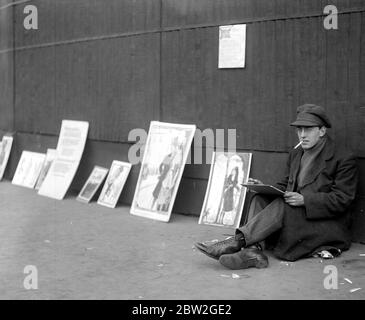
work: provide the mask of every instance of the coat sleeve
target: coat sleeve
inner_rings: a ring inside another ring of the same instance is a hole
[[[356,158],[353,156],[349,156],[339,161],[336,172],[334,181],[331,187],[331,192],[320,192],[312,193],[303,191],[304,200],[306,211],[306,215],[307,219],[311,219],[334,218],[347,210],[356,196],[356,192],[358,180]]]

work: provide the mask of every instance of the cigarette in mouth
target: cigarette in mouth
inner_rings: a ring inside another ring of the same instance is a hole
[[[300,141],[294,148],[295,149],[297,149],[303,142],[304,141]]]

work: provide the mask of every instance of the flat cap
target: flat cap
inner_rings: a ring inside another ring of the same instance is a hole
[[[294,126],[324,126],[328,128],[331,128],[331,124],[329,119],[327,116],[323,107],[313,104],[306,104],[299,106],[297,109],[297,117],[295,121],[289,125]]]

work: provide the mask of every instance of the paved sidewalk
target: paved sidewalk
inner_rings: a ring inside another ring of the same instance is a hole
[[[72,194],[62,202],[37,195],[36,191],[16,186],[7,181],[0,182],[1,221],[0,226],[0,299],[131,299],[136,300],[153,299],[157,300],[178,299],[224,299],[365,299],[365,255],[365,245],[354,244],[351,250],[334,260],[308,259],[293,263],[280,261],[270,255],[270,264],[268,269],[227,270],[216,261],[205,256],[193,248],[194,242],[212,239],[221,239],[234,232],[230,229],[198,225],[198,218],[173,213],[169,224],[130,215],[128,205],[110,209],[97,205],[95,201],[90,204],[79,203]],[[23,271],[26,265],[35,265],[38,271],[39,285],[38,290],[26,290],[22,283],[26,276]],[[325,290],[323,283],[326,276],[323,269],[327,265],[335,265],[338,271],[338,290]],[[351,294],[350,289],[363,288]]]

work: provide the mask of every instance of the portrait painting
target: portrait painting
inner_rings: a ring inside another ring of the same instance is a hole
[[[108,170],[109,169],[98,166],[94,166],[94,167],[91,173],[77,197],[77,200],[87,203],[91,201],[92,197],[93,197],[104,180],[108,172]]]
[[[131,163],[114,160],[109,171],[107,178],[99,197],[97,203],[104,206],[111,208],[115,208],[118,201],[122,192],[124,186],[129,174],[131,167]]]
[[[174,124],[155,121],[151,122],[139,175],[131,208],[131,214],[161,221],[168,222],[171,215],[172,209],[193,138],[195,133],[195,125]]]
[[[250,153],[234,153],[214,152],[212,160],[208,184],[203,205],[199,220],[199,224],[203,224],[233,228],[239,227],[245,200],[247,188],[240,185],[248,181],[250,171],[252,154]]]

